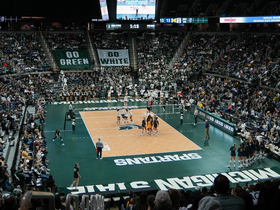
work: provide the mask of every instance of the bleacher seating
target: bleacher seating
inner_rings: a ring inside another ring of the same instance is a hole
[[[35,33],[19,33],[7,32],[0,34],[0,48],[4,54],[8,57],[9,61],[10,62],[6,62],[7,67],[9,67],[7,73],[16,73],[15,70],[11,70],[8,63],[12,62],[20,68],[22,72],[32,72],[45,71],[50,70],[50,66],[45,57],[45,55],[37,38]],[[5,67],[5,62],[4,65]]]
[[[3,76],[0,84],[1,92],[0,110],[1,114],[0,143],[0,153],[1,163],[5,162],[5,150],[14,145],[15,136],[21,126],[21,121],[24,114],[23,105],[34,107],[34,113],[28,112],[24,121],[24,134],[20,144],[20,162],[13,175],[16,184],[21,185],[11,191],[24,192],[23,183],[46,192],[47,188],[46,182],[49,177],[46,156],[46,141],[41,129],[45,116],[44,107],[45,101],[62,100],[84,100],[96,97],[103,98],[108,97],[108,91],[117,98],[124,95],[134,91],[141,92],[140,96],[145,97],[145,89],[147,95],[154,97],[153,93],[160,95],[162,90],[169,100],[173,103],[186,105],[190,102],[235,124],[239,130],[241,142],[259,141],[265,143],[267,150],[267,154],[279,159],[279,128],[278,110],[280,106],[280,98],[276,91],[268,88],[278,87],[278,64],[279,60],[278,35],[265,35],[243,34],[241,39],[236,35],[212,35],[192,34],[183,53],[172,68],[168,70],[168,65],[185,37],[185,33],[147,33],[145,39],[140,38],[136,41],[138,53],[139,83],[134,84],[130,68],[120,67],[101,68],[97,71],[89,72],[61,72],[60,78],[62,84],[66,77],[67,89],[58,94],[56,99],[51,85],[53,78],[49,74]],[[37,56],[41,56],[41,49],[34,33],[26,34],[10,33],[2,36],[3,44],[1,48],[6,55],[10,57],[9,62],[14,62],[21,66],[37,66],[34,71],[45,70],[36,59],[31,59],[29,47]],[[74,49],[87,47],[83,33],[51,33],[46,35],[50,49]],[[95,49],[122,49],[129,48],[129,38],[121,34],[114,37],[107,33],[94,34]],[[201,70],[208,73],[197,79],[193,78],[194,73]],[[9,66],[5,66],[6,60],[2,59],[2,64],[5,68],[4,73],[10,72],[15,73]],[[11,185],[5,175],[1,177],[6,187]],[[17,51],[13,50],[14,45],[24,46]],[[254,77],[260,78],[260,83],[254,84]],[[194,200],[190,200],[186,205],[194,204]],[[263,46],[269,46],[268,50],[263,50]],[[181,92],[182,98],[178,97],[177,92]],[[15,94],[14,88],[18,90],[20,94]],[[39,85],[38,92],[33,88]],[[246,124],[242,130],[242,121]],[[16,60],[22,57],[23,61]],[[5,105],[7,100],[10,106]],[[8,187],[4,190],[12,190]],[[21,192],[16,195],[21,196]]]

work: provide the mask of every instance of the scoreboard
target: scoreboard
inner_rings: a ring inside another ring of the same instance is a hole
[[[190,17],[186,17],[180,18],[182,17],[179,17],[175,18],[160,18],[160,23],[169,23],[173,24],[172,23],[176,24],[177,22],[177,24],[188,23],[208,23],[208,18],[202,17],[194,18]]]
[[[155,30],[155,24],[151,23],[150,24],[144,23],[107,23],[106,26],[106,30]]]

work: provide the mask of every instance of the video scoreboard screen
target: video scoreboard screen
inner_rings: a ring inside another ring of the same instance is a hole
[[[102,20],[105,21],[109,20],[109,17],[107,4],[106,0],[99,0],[100,4],[100,5]]]
[[[208,23],[208,18],[202,17],[204,18],[198,17],[200,18],[195,18],[187,17],[189,18],[183,17],[184,18],[180,17],[176,17],[178,18],[160,18],[160,23],[172,23],[176,24],[177,22],[177,24],[188,23]]]
[[[135,23],[136,24],[132,23],[107,23],[106,25],[106,29],[109,30],[155,30],[155,24],[151,24]]]
[[[156,4],[156,0],[117,0],[117,5],[116,18],[120,20],[154,20],[155,18]]]

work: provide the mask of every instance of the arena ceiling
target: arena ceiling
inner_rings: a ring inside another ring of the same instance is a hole
[[[19,0],[11,0],[7,1],[1,1],[1,8],[2,10],[0,15],[25,16],[35,16],[58,17],[65,16],[70,17],[92,17],[99,18],[101,17],[100,10],[99,0],[45,0],[41,1],[37,0],[29,0],[25,1]],[[118,0],[107,0],[107,4],[113,4]],[[171,1],[169,0],[158,0],[158,4],[160,5],[164,2]],[[191,0],[184,0],[189,1]]]

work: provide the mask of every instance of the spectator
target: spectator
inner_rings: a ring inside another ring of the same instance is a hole
[[[155,197],[155,201],[154,202],[155,206],[154,209],[157,210],[171,210],[172,208],[172,202],[168,193],[169,192],[163,191],[158,191]]]
[[[240,198],[235,197],[231,195],[230,194],[229,189],[230,191],[230,186],[229,181],[227,177],[223,175],[219,175],[215,178],[214,183],[214,187],[217,194],[217,196],[216,198],[220,203],[222,207],[222,209],[227,210],[227,209],[232,210],[237,209],[235,210],[240,210],[245,209],[245,205],[243,200]]]

